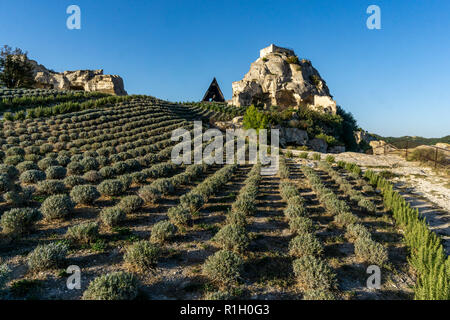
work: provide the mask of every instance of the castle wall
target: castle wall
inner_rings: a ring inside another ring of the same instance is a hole
[[[262,58],[268,54],[276,52],[282,52],[287,54],[288,55],[295,55],[294,51],[293,51],[289,49],[278,47],[273,44],[271,44],[271,45],[267,47],[260,50],[260,58]]]

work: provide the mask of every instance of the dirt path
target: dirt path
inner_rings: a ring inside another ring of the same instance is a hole
[[[292,260],[288,253],[288,246],[292,236],[289,230],[289,227],[283,212],[285,204],[280,195],[279,188],[280,178],[276,175],[271,176],[262,176],[259,189],[259,194],[257,200],[257,212],[250,218],[247,228],[252,235],[253,239],[248,250],[249,258],[246,264],[245,272],[246,284],[251,299],[298,299],[300,295],[296,288],[292,270]]]

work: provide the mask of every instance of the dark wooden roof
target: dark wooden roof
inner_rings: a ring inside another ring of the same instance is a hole
[[[225,102],[225,99],[219,86],[216,80],[216,78],[214,78],[211,83],[202,100],[202,101],[221,102]]]

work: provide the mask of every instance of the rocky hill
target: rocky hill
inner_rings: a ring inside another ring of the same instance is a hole
[[[96,70],[82,70],[57,72],[50,70],[31,59],[30,61],[34,68],[35,88],[66,90],[83,90],[89,92],[100,92],[117,95],[128,95],[124,88],[123,79],[117,75],[104,75],[102,69]]]
[[[243,79],[232,84],[233,94],[231,103],[236,106],[247,106],[253,104],[257,105],[287,107],[298,107],[301,105],[306,105],[316,110],[334,114],[337,112],[336,103],[333,99],[325,82],[309,60],[299,60],[294,51],[289,49],[278,47],[272,44],[268,47],[260,50],[260,56],[256,61],[252,63],[249,72],[245,75]]]

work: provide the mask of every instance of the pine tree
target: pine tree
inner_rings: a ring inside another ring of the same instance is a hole
[[[28,61],[27,53],[18,48],[14,50],[10,47],[5,45],[0,52],[0,84],[1,84],[9,88],[29,88],[33,86],[34,82],[33,71],[33,67],[29,60]]]

